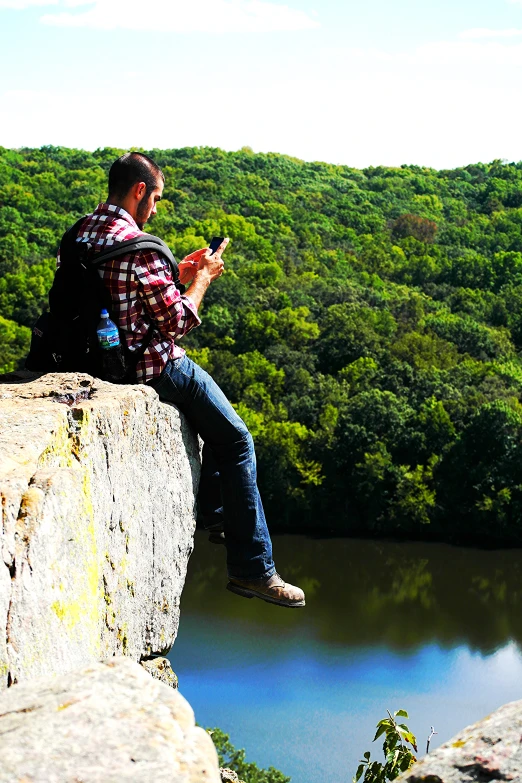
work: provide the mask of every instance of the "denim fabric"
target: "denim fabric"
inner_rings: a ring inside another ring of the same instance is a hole
[[[223,520],[227,552],[228,576],[244,579],[254,579],[272,575],[275,571],[272,555],[272,546],[257,485],[256,461],[253,440],[246,426],[210,375],[185,356],[168,362],[160,378],[149,382],[163,400],[174,403],[186,417],[204,441],[202,476],[198,499],[200,510],[208,526]]]

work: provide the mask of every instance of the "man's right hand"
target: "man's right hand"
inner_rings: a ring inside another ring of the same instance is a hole
[[[211,282],[219,277],[223,273],[224,265],[221,256],[229,241],[226,237],[214,253],[208,248],[198,251],[185,258],[184,261],[196,261],[199,257],[197,270],[195,273],[194,278],[186,294],[198,309],[206,291]]]
[[[222,254],[229,242],[229,238],[225,238],[216,251],[213,254],[208,247],[199,260],[198,270],[204,270],[210,275],[210,281],[217,279],[222,274],[224,267],[224,263],[221,258]]]

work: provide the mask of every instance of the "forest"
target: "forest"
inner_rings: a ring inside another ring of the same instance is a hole
[[[148,151],[166,173],[164,197],[147,230],[165,239],[178,258],[208,244],[213,234],[230,236],[225,273],[209,290],[201,310],[202,324],[182,341],[188,353],[216,378],[252,431],[257,445],[260,486],[271,529],[332,535],[394,536],[494,546],[522,545],[522,163],[494,162],[441,171],[413,166],[359,170],[275,154],[255,154],[248,147],[233,153],[209,147]],[[106,198],[107,169],[123,150],[101,149],[94,152],[54,147],[14,150],[0,147],[0,373],[23,367],[32,325],[46,304],[61,235],[76,220]]]

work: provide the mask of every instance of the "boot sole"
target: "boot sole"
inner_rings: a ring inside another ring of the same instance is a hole
[[[229,582],[226,587],[226,589],[236,594],[246,598],[258,598],[267,602],[287,608],[299,608],[305,606],[305,600],[298,602],[286,602],[283,600],[274,599],[261,593],[241,587]]]
[[[209,536],[208,541],[216,545],[221,545],[225,546],[226,545],[225,538],[223,535],[219,536],[221,535],[215,533],[211,533]]]

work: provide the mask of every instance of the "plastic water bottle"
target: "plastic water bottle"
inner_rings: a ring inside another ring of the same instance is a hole
[[[101,319],[97,328],[97,335],[100,348],[103,377],[106,381],[118,382],[124,379],[126,373],[124,360],[118,328],[109,317],[108,312],[104,307],[101,312]]]

